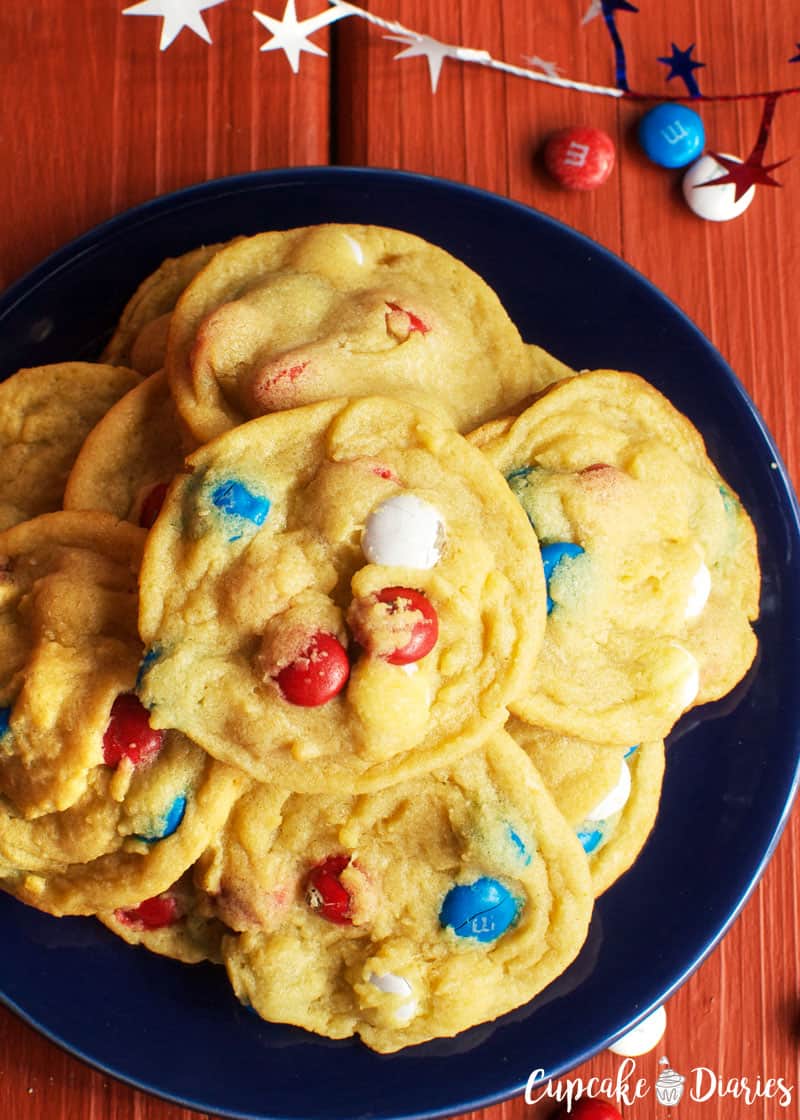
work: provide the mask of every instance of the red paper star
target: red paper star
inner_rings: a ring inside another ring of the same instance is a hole
[[[726,174],[702,184],[698,184],[698,188],[731,183],[735,185],[735,197],[734,201],[738,201],[755,184],[778,186],[782,185],[769,175],[771,171],[787,162],[789,157],[769,165],[762,165],[760,154],[751,155],[743,163],[711,151],[712,157],[722,166],[726,169]]]

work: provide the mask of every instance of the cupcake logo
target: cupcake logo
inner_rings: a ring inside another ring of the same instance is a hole
[[[683,1095],[685,1087],[685,1077],[679,1074],[669,1066],[669,1060],[666,1056],[658,1060],[662,1068],[655,1084],[655,1092],[658,1102],[667,1107],[677,1106]]]

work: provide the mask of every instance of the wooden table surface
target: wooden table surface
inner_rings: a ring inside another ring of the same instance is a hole
[[[331,56],[304,54],[296,76],[283,53],[257,50],[270,37],[251,15],[252,0],[230,0],[204,12],[212,46],[186,28],[165,52],[157,50],[161,19],[123,17],[121,0],[5,0],[0,15],[0,290],[69,239],[132,204],[203,179],[269,167],[333,163],[399,168],[448,177],[505,194],[555,216],[623,256],[688,313],[735,368],[765,417],[796,482],[800,468],[794,364],[800,351],[800,318],[793,300],[800,275],[800,164],[793,160],[776,173],[784,188],[760,187],[747,215],[727,224],[703,223],[682,204],[678,175],[648,163],[634,140],[640,105],[561,89],[447,59],[434,96],[424,58],[392,61],[399,45],[385,42],[379,29],[353,17],[312,36]],[[669,1003],[666,1040],[639,1063],[643,1076],[655,1080],[658,1056],[666,1052],[678,1071],[704,1065],[727,1077],[780,1078],[795,1088],[791,1107],[717,1097],[703,1104],[684,1100],[674,1114],[700,1120],[798,1115],[799,821],[795,812],[762,882],[722,944]],[[640,13],[616,12],[632,85],[674,93],[657,58],[695,42],[695,57],[708,63],[698,76],[705,93],[767,89],[800,80],[800,67],[789,64],[800,29],[793,0],[721,0],[703,5],[684,0],[640,0]],[[564,75],[603,85],[614,85],[614,58],[602,17],[582,23],[590,0],[483,0],[371,0],[372,12],[448,42],[482,49],[518,65],[526,54],[557,63]],[[63,1053],[5,1011],[0,1011],[0,1117],[16,1120],[174,1120],[195,1115],[116,1083]],[[565,193],[548,180],[537,154],[547,133],[575,122],[607,129],[617,145],[618,166],[607,185],[592,193]],[[719,150],[745,156],[754,145],[762,103],[738,100],[701,106],[709,142]],[[793,154],[800,143],[800,97],[781,100],[767,151],[767,163]],[[553,1105],[527,1105],[521,1098],[477,1114],[487,1120],[550,1116]],[[620,1060],[605,1052],[573,1076],[615,1075]],[[670,1115],[650,1097],[624,1112],[638,1118]],[[325,0],[297,0],[301,19],[323,10]],[[280,18],[285,0],[257,0],[260,11]]]

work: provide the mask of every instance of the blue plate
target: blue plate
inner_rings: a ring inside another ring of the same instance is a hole
[[[46,261],[0,298],[0,376],[26,365],[95,356],[135,285],[166,257],[241,233],[330,221],[388,224],[420,234],[460,256],[495,288],[524,335],[573,365],[634,369],[659,387],[702,430],[713,459],[741,496],[757,527],[764,575],[759,657],[747,680],[727,700],[690,714],[672,735],[660,819],[639,861],[597,904],[588,942],[576,963],[535,1002],[491,1024],[390,1056],[376,1056],[357,1042],[328,1042],[296,1029],[265,1024],[235,1002],[221,968],[183,966],[127,946],[88,919],[53,919],[0,897],[4,950],[0,956],[0,987],[3,1001],[53,1040],[107,1072],[173,1101],[227,1117],[339,1120],[438,1116],[481,1107],[520,1092],[534,1068],[558,1076],[606,1045],[679,987],[723,935],[764,869],[786,819],[798,777],[800,590],[798,507],[773,442],[734,374],[690,321],[637,273],[596,244],[522,205],[456,184],[394,172],[319,168],[255,174],[203,184],[134,209],[90,232]]]

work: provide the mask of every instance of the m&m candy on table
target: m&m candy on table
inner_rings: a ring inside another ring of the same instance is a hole
[[[451,928],[458,937],[473,938],[481,942],[495,941],[515,922],[522,904],[497,880],[487,877],[483,877],[470,884],[457,885],[451,888],[445,898],[440,911],[439,919],[442,926]]]
[[[320,631],[313,635],[298,657],[277,674],[277,682],[285,699],[298,706],[317,707],[329,701],[343,689],[349,677],[350,667],[346,651],[337,638],[332,634]]]
[[[683,195],[688,206],[697,216],[710,221],[727,221],[740,216],[749,206],[755,197],[755,186],[750,186],[737,201],[735,184],[730,182],[717,185],[703,185],[725,176],[726,170],[712,155],[706,154],[695,162],[685,173],[682,184]],[[726,154],[727,159],[737,159]]]
[[[606,182],[612,172],[615,161],[615,148],[610,136],[601,129],[585,126],[573,126],[559,131],[550,136],[544,148],[544,159],[548,172],[563,187],[573,190],[592,190]]]
[[[621,1114],[617,1108],[608,1102],[603,1100],[589,1097],[582,1097],[569,1108],[558,1113],[557,1120],[608,1120],[622,1120]]]
[[[607,1048],[613,1053],[623,1057],[636,1057],[647,1053],[654,1049],[665,1033],[667,1020],[665,1008],[662,1004],[657,1008],[634,1028]]]
[[[666,103],[655,107],[642,118],[639,127],[639,140],[646,154],[654,163],[667,168],[685,167],[702,153],[705,142],[705,134],[702,119],[695,111],[683,105],[672,103]]]

